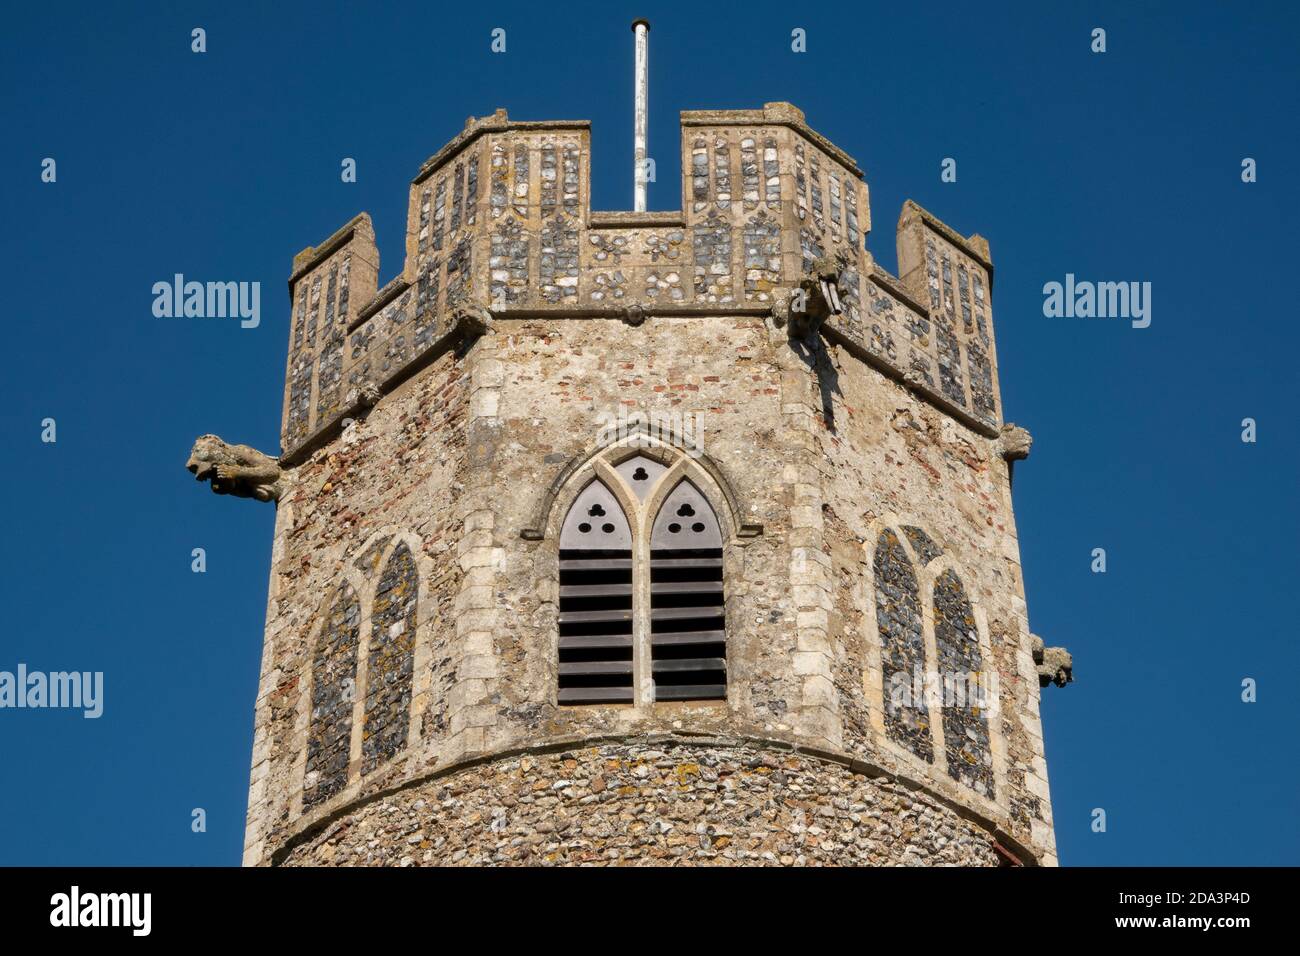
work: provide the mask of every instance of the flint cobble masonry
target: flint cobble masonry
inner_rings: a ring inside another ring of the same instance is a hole
[[[442,777],[379,800],[328,826],[286,855],[284,864],[393,866],[450,865],[759,865],[768,866],[881,865],[997,865],[999,857],[988,834],[951,811],[894,782],[872,779],[807,756],[734,746],[650,743],[585,747],[556,753],[516,756]]]

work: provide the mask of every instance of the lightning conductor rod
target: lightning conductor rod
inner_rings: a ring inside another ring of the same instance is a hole
[[[646,19],[637,19],[632,24],[635,40],[634,144],[634,211],[641,212],[646,211],[647,189],[647,125],[648,103],[648,35],[650,24]]]

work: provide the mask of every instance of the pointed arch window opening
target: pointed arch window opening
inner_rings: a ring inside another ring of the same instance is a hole
[[[727,687],[722,535],[715,512],[697,488],[684,478],[663,501],[650,533],[650,624],[651,666],[657,701],[725,700]]]
[[[634,703],[635,648],[634,631],[636,619],[648,622],[648,672],[653,681],[653,701],[705,701],[726,699],[727,683],[722,531],[713,508],[695,485],[683,477],[662,502],[650,531],[648,573],[649,607],[634,607],[637,576],[632,529],[617,499],[598,478],[589,482],[571,506],[560,532],[560,586],[558,704]],[[639,501],[644,502],[668,466],[643,456],[634,456],[614,468]]]
[[[559,572],[560,578],[558,704],[633,703],[633,583],[632,536],[628,521],[616,498],[602,482],[593,479],[578,496],[567,515],[560,536]]]
[[[405,747],[408,733],[414,671],[414,650],[418,608],[418,570],[409,546],[404,541],[398,543],[389,556],[378,582],[372,608],[371,638],[366,673],[366,696],[363,714],[362,774],[366,776]]]
[[[943,762],[950,778],[993,800],[996,789],[992,738],[996,730],[987,713],[989,688],[983,683],[987,664],[974,604],[955,568],[935,564],[946,552],[925,530],[914,524],[883,528],[877,538],[872,574],[881,657],[881,673],[886,735],[927,762],[936,763],[936,742],[931,733],[931,710],[928,687],[931,675],[940,679],[942,690],[933,715],[942,729]],[[927,648],[921,605],[922,590],[929,591],[934,649]],[[917,558],[916,566],[901,543],[904,536]]]
[[[884,724],[888,738],[927,762],[934,763],[934,745],[930,727],[931,717],[923,690],[926,668],[926,652],[919,583],[915,569],[893,528],[885,528],[878,536],[872,565],[878,639],[881,650],[881,674]]]

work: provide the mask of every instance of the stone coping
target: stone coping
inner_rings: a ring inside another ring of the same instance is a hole
[[[310,272],[349,242],[353,237],[358,226],[364,224],[373,233],[369,213],[360,212],[318,246],[305,248],[294,257],[293,267],[288,283],[291,305],[294,284],[302,277]]]
[[[787,102],[765,103],[761,110],[686,110],[680,112],[680,124],[683,129],[700,126],[781,126],[794,130],[845,166],[859,178],[864,176],[855,159],[808,125],[801,110]],[[511,121],[506,110],[499,108],[492,115],[476,118],[471,116],[462,131],[422,164],[411,185],[419,184],[443,166],[454,155],[487,132],[529,131],[571,131],[590,132],[590,120]]]
[[[681,210],[673,211],[591,211],[588,225],[589,229],[603,229],[649,227],[685,227],[685,217]]]
[[[410,284],[403,276],[399,274],[376,293],[373,299],[364,306],[358,313],[356,318],[348,325],[346,332],[350,334],[362,325],[405,291],[410,288]]]
[[[787,740],[741,734],[692,733],[687,731],[621,734],[572,735],[486,753],[473,753],[440,767],[424,772],[360,797],[319,807],[302,815],[291,825],[287,834],[269,857],[269,865],[279,865],[296,848],[320,833],[332,823],[363,807],[411,789],[473,768],[522,756],[554,753],[612,744],[645,745],[660,747],[733,748],[742,747],[804,757],[838,765],[870,779],[882,779],[921,794],[989,833],[999,851],[1024,866],[1040,866],[1034,853],[1011,834],[1005,820],[996,820],[961,802],[938,792],[922,780],[884,768],[878,764],[843,752],[804,745]]]
[[[807,124],[803,112],[788,102],[765,103],[762,110],[700,110],[684,111],[680,113],[682,127],[711,126],[782,126],[797,132],[813,144],[848,168],[859,178],[863,178],[865,174],[858,166],[855,159]]]
[[[611,306],[567,305],[562,303],[554,305],[508,306],[490,309],[494,317],[507,319],[520,318],[572,319],[607,318],[624,319],[631,306],[639,307],[646,318],[657,316],[668,317],[709,317],[714,316],[723,318],[745,316],[758,317],[771,315],[771,303],[762,303],[742,305],[734,304],[705,303],[701,304],[687,303],[682,304],[633,301],[625,305]]]
[[[903,305],[911,309],[927,320],[932,319],[928,305],[914,298],[902,284],[899,279],[877,264],[873,262],[871,274],[867,278],[881,286]]]
[[[529,131],[533,132],[556,131],[572,131],[589,132],[591,124],[589,120],[511,121],[505,109],[498,108],[493,114],[481,118],[470,117],[461,133],[456,136],[422,164],[411,184],[416,185],[422,182],[444,165],[457,153],[484,134],[490,132]]]
[[[973,234],[969,237],[964,237],[913,200],[909,199],[904,202],[899,221],[900,230],[905,222],[914,217],[918,218],[942,237],[975,260],[986,269],[989,279],[990,293],[992,289],[994,270],[987,240],[977,234]]]

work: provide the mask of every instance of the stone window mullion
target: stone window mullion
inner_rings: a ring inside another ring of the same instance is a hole
[[[643,508],[637,510],[633,548],[633,652],[634,702],[639,709],[652,706],[655,700],[652,667],[651,630],[650,609],[651,605],[650,570],[650,538],[649,517]]]

